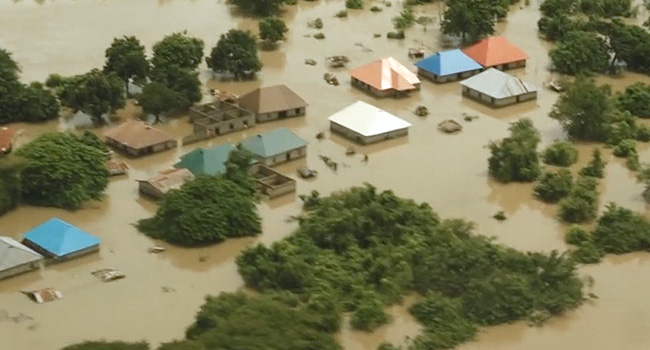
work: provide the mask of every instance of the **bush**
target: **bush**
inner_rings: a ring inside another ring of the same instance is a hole
[[[585,229],[578,225],[571,225],[567,231],[565,237],[565,242],[568,244],[576,245],[578,246],[584,243],[591,241],[591,236]]]
[[[534,191],[537,197],[543,201],[551,203],[556,202],[565,197],[570,193],[573,185],[573,181],[571,173],[566,169],[562,169],[556,173],[548,171],[544,172],[540,178],[539,183],[535,186]]]
[[[557,47],[552,49],[549,54],[554,69],[561,73],[575,75],[595,72],[600,73],[605,72],[609,67],[609,49],[605,40],[601,38],[594,33],[581,31],[572,31],[565,35]]]
[[[616,102],[620,109],[628,111],[634,115],[643,118],[650,118],[650,86],[640,82],[631,85],[626,88],[625,91],[616,95]]]
[[[379,7],[375,5],[376,6],[372,6],[370,9],[371,12],[381,12],[382,10],[383,9]]]
[[[386,36],[389,39],[404,39],[405,37],[405,35],[403,31],[400,31],[396,32],[388,32]]]
[[[415,22],[415,16],[412,7],[413,6],[405,5],[404,9],[400,13],[400,15],[393,18],[392,20],[394,27],[396,31],[403,31],[408,28],[412,27]]]
[[[597,216],[598,202],[598,193],[596,189],[597,184],[594,178],[582,176],[578,179],[568,197],[562,199],[559,203],[559,216],[563,221],[571,223],[579,223],[589,221],[593,219]]]
[[[424,299],[414,304],[409,308],[409,312],[421,323],[429,330],[423,335],[419,335],[413,343],[418,344],[424,348],[437,349],[443,349],[452,348],[459,344],[473,339],[477,332],[478,328],[474,322],[464,316],[462,300],[449,298],[437,292],[429,292]],[[416,344],[415,349],[420,348]]]
[[[67,346],[60,350],[149,350],[150,348],[146,342],[130,343],[123,342],[119,341],[112,342],[100,341],[88,341],[81,343]]]
[[[347,9],[362,9],[363,7],[363,0],[346,0],[345,4]]]
[[[0,158],[0,215],[1,215],[15,208],[21,200],[22,196],[21,177],[21,173],[26,165],[26,163],[24,159],[12,155]]]
[[[530,119],[522,119],[510,125],[510,136],[498,142],[490,142],[489,147],[491,154],[488,163],[489,174],[498,181],[506,183],[514,181],[527,182],[533,181],[539,176],[541,171],[539,165],[538,157],[536,149],[540,139],[539,132],[534,127]]]
[[[588,241],[581,244],[575,249],[571,251],[571,259],[579,263],[587,264],[598,263],[604,255],[603,250],[598,247],[592,241]]]
[[[630,139],[627,139],[623,140],[615,146],[613,150],[613,154],[618,157],[623,157],[621,158],[627,157],[637,152],[636,149],[636,143],[634,140]]]
[[[586,167],[582,168],[579,173],[581,176],[585,176],[599,178],[604,178],[604,169],[607,163],[602,159],[600,149],[595,149],[592,154],[592,158]]]
[[[636,251],[646,251],[650,250],[650,224],[644,216],[622,207],[620,207],[613,203],[609,203],[604,212],[598,220],[598,224],[593,233],[593,237],[594,243],[606,253],[610,253],[621,254]]]
[[[645,125],[638,125],[637,128],[635,138],[637,141],[644,142],[649,142],[650,140],[650,127],[649,127]]]
[[[312,21],[308,22],[308,27],[319,29],[322,29],[323,27],[323,23],[321,19],[322,18],[317,18]]]
[[[350,321],[351,326],[356,329],[368,331],[375,329],[376,327],[389,321],[389,316],[385,311],[382,303],[377,296],[370,296],[363,299],[351,316]]]
[[[338,12],[335,15],[335,17],[340,18],[344,18],[348,16],[347,10],[342,10]]]
[[[321,32],[318,33],[313,36],[316,39],[320,40],[325,38],[325,34]]]
[[[542,156],[543,162],[550,165],[563,166],[568,166],[573,164],[577,161],[578,157],[578,151],[572,143],[567,141],[557,142],[548,147],[544,152]]]

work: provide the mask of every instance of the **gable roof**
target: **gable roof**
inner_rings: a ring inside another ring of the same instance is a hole
[[[435,74],[439,76],[443,76],[461,73],[469,71],[478,70],[483,68],[482,66],[464,53],[459,49],[449,51],[439,52],[420,61],[415,64],[416,67]]]
[[[258,88],[239,97],[238,100],[239,106],[254,113],[259,114],[270,113],[307,107],[307,103],[299,96],[285,85],[277,85],[273,86]]]
[[[195,175],[205,174],[212,175],[217,175],[225,173],[226,169],[225,162],[227,161],[231,151],[236,147],[228,143],[223,145],[207,148],[198,148],[181,156],[181,160],[173,166],[176,168],[183,168],[187,169]]]
[[[132,148],[138,149],[147,147],[174,140],[170,135],[162,131],[142,122],[133,120],[128,120],[113,128],[105,132],[104,136]]]
[[[389,57],[371,62],[363,66],[354,69],[350,71],[351,76],[379,90],[383,90],[394,89],[398,91],[403,91],[415,89],[414,83],[419,85],[420,81],[418,77],[406,67],[392,57]]]
[[[9,237],[2,236],[0,239],[0,271],[8,270],[14,267],[44,259],[41,255],[29,248]]]
[[[241,142],[242,146],[251,152],[261,157],[266,158],[275,156],[301,147],[305,146],[309,143],[286,128],[279,128],[271,131],[253,136]]]
[[[497,36],[484,39],[474,45],[462,50],[466,55],[485,67],[490,67],[528,59],[529,56],[513,44],[508,41],[505,37]]]
[[[410,123],[387,112],[379,108],[362,101],[358,101],[334,114],[328,118],[330,121],[343,126],[364,136],[372,136],[381,134],[410,127]]]
[[[57,218],[53,218],[28,232],[24,236],[24,240],[29,241],[35,244],[57,257],[63,256],[88,248],[98,245],[102,241],[97,237],[93,236],[70,224]]]
[[[144,182],[149,184],[157,190],[163,194],[168,192],[173,189],[178,189],[187,181],[193,180],[195,177],[192,172],[184,168],[178,169],[167,169],[159,172],[159,174],[153,177],[146,180],[136,180],[140,183]]]
[[[6,152],[12,148],[12,145],[14,138],[16,130],[14,128],[6,127],[0,127],[0,152]]]
[[[527,83],[518,78],[494,68],[491,68],[479,74],[469,78],[461,82],[461,85],[480,92],[484,94],[498,99],[521,95],[530,92],[534,92],[538,90],[536,86]]]

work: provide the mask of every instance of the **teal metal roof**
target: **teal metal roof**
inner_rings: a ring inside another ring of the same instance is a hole
[[[213,175],[218,175],[226,172],[226,168],[225,163],[228,159],[230,152],[235,149],[235,146],[231,144],[225,144],[208,148],[198,148],[181,156],[181,160],[173,166],[176,168],[185,168],[197,176],[202,174]]]
[[[258,156],[264,158],[276,156],[289,151],[294,150],[307,145],[309,143],[286,128],[279,128],[274,130],[253,136],[245,140],[241,143],[243,147]]]

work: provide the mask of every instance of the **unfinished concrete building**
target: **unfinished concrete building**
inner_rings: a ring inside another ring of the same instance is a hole
[[[195,135],[205,135],[207,137],[222,135],[243,129],[255,126],[256,121],[253,113],[233,104],[222,101],[217,101],[210,103],[201,105],[190,109],[190,121],[193,123]]]
[[[251,171],[253,177],[257,183],[258,191],[263,194],[268,196],[271,199],[296,191],[296,182],[295,180],[280,173],[262,164],[257,163],[252,166]]]

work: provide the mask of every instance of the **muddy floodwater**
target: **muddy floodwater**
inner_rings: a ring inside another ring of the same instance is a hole
[[[175,163],[180,155],[196,147],[237,141],[259,132],[286,126],[310,142],[307,158],[278,167],[280,171],[293,177],[297,168],[308,164],[321,174],[313,181],[298,180],[298,195],[315,189],[324,194],[368,182],[402,196],[428,202],[443,217],[462,217],[477,223],[477,231],[518,249],[546,251],[567,249],[563,241],[564,226],[555,219],[556,207],[534,200],[531,185],[501,185],[487,179],[487,142],[506,136],[509,122],[529,116],[541,133],[544,146],[564,136],[558,123],[547,117],[558,94],[541,89],[538,100],[496,110],[462,98],[459,83],[437,85],[424,80],[421,91],[403,99],[375,99],[351,88],[345,70],[326,69],[324,59],[328,55],[348,55],[351,67],[388,55],[411,65],[406,49],[419,45],[432,52],[448,44],[439,37],[439,4],[416,7],[416,14],[432,16],[435,22],[426,28],[416,25],[402,42],[372,37],[391,30],[390,19],[402,9],[399,1],[382,12],[350,11],[346,20],[332,17],[344,6],[342,1],[320,0],[287,7],[283,17],[289,26],[288,40],[273,51],[260,51],[264,67],[257,80],[249,82],[216,82],[203,64],[200,77],[208,87],[242,93],[258,86],[285,83],[309,102],[307,117],[263,124],[256,128],[139,159],[128,159],[131,170],[128,176],[112,178],[103,201],[90,203],[77,212],[24,206],[0,217],[0,234],[20,239],[24,232],[52,217],[59,217],[103,238],[102,252],[0,282],[0,350],[53,350],[75,342],[98,339],[135,341],[145,340],[154,345],[182,337],[206,295],[235,291],[244,287],[233,260],[245,246],[257,242],[270,243],[283,238],[296,227],[286,220],[301,210],[296,194],[261,203],[259,209],[263,219],[263,234],[255,238],[232,240],[209,248],[183,249],[157,242],[137,232],[132,223],[153,214],[157,204],[139,196],[135,182]],[[0,47],[10,50],[21,67],[24,81],[43,80],[51,73],[78,74],[103,65],[103,52],[115,36],[136,35],[148,48],[167,34],[183,30],[204,40],[208,51],[228,28],[255,29],[256,22],[231,10],[224,1],[206,0],[0,0]],[[484,329],[475,341],[458,347],[465,350],[520,349],[534,350],[551,349],[647,350],[650,343],[650,261],[646,253],[605,258],[601,264],[581,268],[581,272],[594,278],[598,299],[538,329],[520,323]],[[348,141],[331,134],[319,142],[314,135],[327,129],[327,116],[359,99],[376,105],[414,124],[408,137],[365,147],[355,146],[360,154],[345,156]],[[530,4],[513,6],[507,20],[499,24],[496,30],[532,56],[526,68],[511,72],[538,87],[550,77],[547,69],[549,44],[537,38],[538,0]],[[647,215],[649,211],[640,194],[642,189],[622,162],[605,149],[606,178],[601,184],[601,209],[610,200]],[[338,337],[346,350],[373,349],[383,340],[401,343],[421,330],[402,306],[392,306],[393,323],[370,334],[344,329]],[[65,294],[61,301],[37,305],[17,291],[55,286]],[[36,125],[18,125],[23,131],[18,143],[23,143],[46,131],[70,129],[69,123],[64,120]],[[125,280],[103,284],[89,272],[108,266],[128,274]],[[191,130],[186,116],[168,121],[160,127],[180,138]],[[648,77],[626,73],[621,77],[600,79],[618,90],[635,81],[650,82]],[[465,130],[454,136],[438,133],[436,125],[449,117],[460,122]],[[319,16],[324,21],[324,41],[307,36],[317,32],[305,24]],[[574,171],[585,164],[595,145],[579,145],[581,158]],[[342,85],[329,87],[321,78],[326,71],[336,74]],[[325,154],[341,164],[335,174],[317,156]],[[119,112],[120,119],[137,117],[138,109],[131,105]],[[427,106],[432,113],[424,119],[411,112],[419,105]],[[157,243],[168,248],[163,254],[148,254],[147,249]],[[650,147],[640,144],[640,161],[650,161]],[[498,211],[504,211],[509,220],[499,223],[490,217]],[[479,117],[470,123],[463,120],[463,113]],[[307,58],[316,59],[316,67],[303,64]],[[369,162],[363,164],[361,154],[368,154]],[[642,9],[638,20],[648,17]]]

